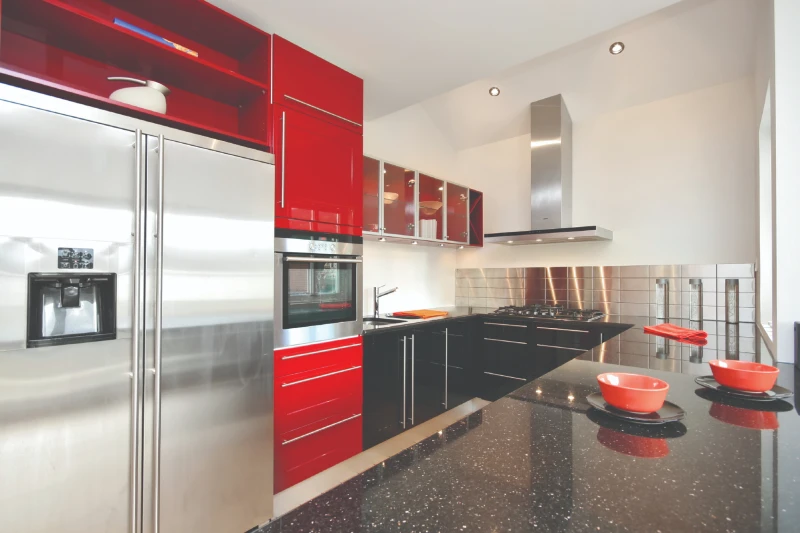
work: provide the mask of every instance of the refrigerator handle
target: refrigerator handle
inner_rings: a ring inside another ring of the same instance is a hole
[[[448,378],[449,368],[448,364],[449,340],[449,328],[445,328],[445,367],[444,400],[444,408],[448,410]]]
[[[140,361],[141,357],[140,332],[142,328],[141,316],[142,312],[142,282],[141,278],[143,254],[143,222],[142,209],[144,192],[142,134],[142,130],[136,129],[134,147],[135,153],[135,197],[133,239],[132,300],[133,304],[131,330],[131,376],[132,380],[131,397],[131,468],[130,476],[131,484],[130,521],[129,525],[130,533],[136,533],[139,529],[138,519],[141,515],[142,503],[140,480],[140,452],[139,448],[140,438],[140,380],[141,374]]]
[[[154,356],[154,392],[153,463],[153,533],[159,533],[160,511],[160,460],[161,430],[161,379],[162,357],[163,258],[164,242],[163,234],[164,226],[164,191],[165,143],[163,135],[159,135],[158,152],[158,187],[156,233],[155,301]]]

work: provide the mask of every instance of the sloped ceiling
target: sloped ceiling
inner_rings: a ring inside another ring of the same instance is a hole
[[[364,78],[365,82],[365,114],[367,119],[374,119],[479,79],[488,77],[676,3],[678,0],[498,0],[492,2],[473,0],[210,0],[214,4],[267,31],[277,33]]]

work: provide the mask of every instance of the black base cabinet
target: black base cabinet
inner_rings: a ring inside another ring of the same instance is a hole
[[[364,378],[363,439],[364,449],[370,448],[408,429],[476,397],[493,402],[618,334],[626,328],[608,324],[563,324],[550,322],[535,322],[529,319],[515,319],[478,316],[420,323],[397,330],[390,329],[364,336],[363,374]]]

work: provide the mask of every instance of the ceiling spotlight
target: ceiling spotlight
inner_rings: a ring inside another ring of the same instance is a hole
[[[615,42],[610,46],[609,51],[612,55],[618,55],[622,53],[624,51],[625,47],[624,43],[620,42]]]
[[[419,244],[418,243],[417,241],[414,241],[410,244],[415,245]]]
[[[536,239],[536,242],[542,242],[542,240],[543,239],[540,238]]]
[[[576,238],[574,237],[568,237],[568,240],[573,240]]]
[[[508,244],[513,244],[514,241],[512,240],[507,241]]]
[[[443,187],[439,187],[438,190],[441,191],[443,190]]]
[[[386,242],[386,239],[383,237],[382,236],[379,240],[379,242]]]
[[[443,247],[445,246],[443,243],[438,246]]]
[[[462,245],[457,248],[459,249],[464,249],[464,246]]]
[[[496,87],[491,87],[489,90],[489,94],[492,96],[497,96],[500,94],[500,90],[499,88],[495,86]]]

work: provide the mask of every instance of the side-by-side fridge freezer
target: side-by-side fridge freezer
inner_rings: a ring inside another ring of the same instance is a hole
[[[274,218],[274,164],[270,154],[0,84],[0,531],[23,533],[243,533],[267,521],[272,515]]]

